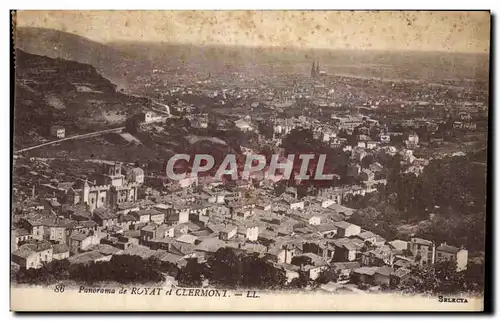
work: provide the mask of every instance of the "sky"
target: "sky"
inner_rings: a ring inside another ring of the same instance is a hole
[[[134,41],[144,41],[257,46],[291,46],[311,48],[342,49],[411,50],[460,52],[489,52],[490,28],[490,12],[443,11],[249,11],[18,11],[16,24],[20,27],[39,27],[56,29],[80,35],[102,43],[121,40]]]

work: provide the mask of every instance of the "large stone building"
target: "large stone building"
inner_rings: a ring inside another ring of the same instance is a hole
[[[92,213],[95,209],[103,207],[114,209],[120,204],[124,203],[137,201],[138,189],[143,179],[136,176],[130,177],[131,181],[125,179],[125,177],[122,173],[122,164],[118,162],[114,163],[110,162],[104,162],[97,173],[93,175],[94,181],[92,182],[85,180],[80,188],[69,188],[66,193],[66,203],[73,205],[81,204],[85,204]]]

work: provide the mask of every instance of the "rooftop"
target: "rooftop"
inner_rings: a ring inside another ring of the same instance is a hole
[[[432,243],[434,242],[430,241],[424,239],[418,238],[413,238],[412,241],[413,243],[421,245],[431,246],[434,244]]]
[[[459,248],[445,244],[441,244],[436,250],[439,251],[456,254],[457,253],[460,251],[460,248]]]

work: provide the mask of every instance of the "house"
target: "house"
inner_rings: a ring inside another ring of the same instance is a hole
[[[134,237],[122,236],[123,235],[113,236],[107,235],[107,236],[101,239],[100,242],[101,244],[110,245],[117,248],[118,249],[123,250],[127,250],[129,247],[139,245],[139,239]],[[93,248],[92,247],[92,246],[88,248],[89,249]],[[95,245],[97,244],[92,244]]]
[[[53,245],[53,260],[62,260],[67,258],[70,256],[69,247],[65,244],[55,244],[57,245]]]
[[[374,246],[378,246],[377,247],[384,245],[386,240],[380,236],[371,232],[372,231],[363,231],[359,234],[354,236],[357,238],[361,240],[366,243],[367,241],[370,245]]]
[[[37,269],[42,267],[44,263],[50,263],[53,259],[53,248],[51,243],[47,241],[32,240],[28,243],[21,245],[17,250],[12,253],[12,262],[16,263],[21,267],[28,269],[32,268]]]
[[[431,241],[419,238],[412,238],[410,242],[409,248],[415,259],[415,263],[421,265],[434,264],[435,260],[435,253],[436,249],[435,244]]]
[[[87,235],[80,233],[76,232],[76,233],[71,234],[69,238],[69,249],[71,254],[79,253],[79,252],[87,250],[87,248],[91,246],[92,245],[99,244],[101,239],[101,238],[98,234],[92,235]]]
[[[163,116],[160,116],[151,111],[147,111],[140,114],[139,113],[140,121],[141,121],[145,123],[151,123],[164,121],[167,118]]]
[[[165,222],[173,225],[185,223],[189,221],[189,219],[190,209],[188,205],[178,204],[173,204],[172,208],[167,209],[167,214],[165,217]]]
[[[241,209],[238,209],[233,212],[233,216],[235,216],[239,218],[246,219],[247,219],[252,216],[253,212],[253,209],[249,208],[244,209],[240,208]]]
[[[337,235],[342,238],[344,237],[348,237],[352,236],[357,235],[362,232],[361,231],[361,227],[351,223],[349,223],[345,221],[342,221],[333,223],[337,228]]]
[[[140,230],[140,239],[142,242],[146,242],[152,239],[160,239],[168,237],[174,237],[175,235],[175,228],[172,226],[164,225],[166,224],[160,225],[152,222]]]
[[[56,218],[45,223],[45,239],[59,243],[66,243],[67,239],[67,224],[71,224],[73,222],[69,220],[63,220]]]
[[[410,275],[410,270],[406,268],[399,268],[390,274],[390,287],[393,288],[397,287],[400,283],[407,279],[411,274]]]
[[[360,263],[358,262],[336,262],[331,264],[331,266],[338,274],[338,281],[348,280],[350,278],[352,271],[361,267]]]
[[[294,252],[292,249],[288,249],[287,247],[276,246],[273,246],[269,247],[265,255],[266,258],[271,261],[279,264],[284,263],[290,264],[294,256]]]
[[[93,245],[87,249],[90,251],[93,251],[98,252],[106,256],[111,255],[118,255],[122,253],[122,250],[116,247],[109,244],[96,244],[98,245]]]
[[[126,178],[129,182],[133,183],[142,184],[144,183],[144,171],[143,169],[139,167],[134,167],[136,168],[133,168],[128,171],[127,172]]]
[[[337,235],[337,227],[332,223],[324,223],[316,226],[316,229],[319,235],[323,238],[332,238]]]
[[[117,226],[121,227],[124,231],[127,231],[133,229],[138,222],[139,224],[139,220],[134,216],[130,214],[124,214],[126,215],[120,214],[119,217],[118,221]]]
[[[409,243],[405,241],[396,239],[398,240],[395,240],[388,242],[388,245],[392,248],[399,251],[404,251],[409,250]]]
[[[332,259],[335,251],[335,247],[334,246],[329,244],[325,241],[323,240],[311,239],[307,241],[304,241],[302,247],[303,253],[312,253],[317,255],[325,259],[330,260]]]
[[[216,252],[222,247],[223,247],[227,246],[225,242],[217,238],[213,237],[203,239],[197,246],[196,244],[195,251],[196,251],[204,253],[212,254]]]
[[[353,164],[355,165],[350,165],[348,166],[346,175],[349,177],[358,177],[361,171],[361,166],[358,164]]]
[[[165,213],[164,213],[151,209],[150,212],[150,221],[159,225],[163,224],[165,220]]]
[[[380,134],[379,139],[381,143],[390,143],[391,139],[391,136],[387,134]]]
[[[118,223],[118,215],[105,208],[99,208],[95,210],[93,215],[93,219],[99,226],[104,227],[110,226],[119,224]]]
[[[337,204],[333,204],[329,206],[328,205],[328,209],[333,210],[337,213],[347,217],[350,217],[355,211],[356,210],[342,205],[339,203]],[[335,219],[335,221],[340,221],[340,219]]]
[[[98,226],[96,222],[92,220],[84,220],[80,221],[74,221],[69,224],[66,225],[66,229],[67,235],[70,235],[76,232],[81,233],[87,235],[91,234],[95,234],[98,230]]]
[[[389,286],[390,284],[390,279],[391,275],[394,271],[394,269],[389,266],[383,266],[375,270],[374,276],[373,278],[374,284],[380,285],[384,285]]]
[[[178,242],[189,244],[193,244],[193,246],[198,239],[198,237],[190,234],[184,234],[175,239]]]
[[[183,224],[178,224],[173,226],[174,228],[174,236],[177,236],[187,234],[189,231],[189,227],[187,223],[181,223]]]
[[[301,255],[310,259],[310,264],[303,265],[301,268],[302,271],[304,271],[310,280],[315,280],[320,276],[321,272],[322,272],[328,268],[328,263],[321,257],[312,253],[305,253]]]
[[[227,241],[234,237],[237,233],[237,226],[231,225],[227,225],[221,230],[219,236],[221,240],[223,240]]]
[[[357,147],[360,148],[366,148],[366,142],[362,141],[358,141],[357,143]]]
[[[361,254],[361,262],[362,266],[375,266],[392,265],[394,261],[394,256],[390,247],[388,246],[384,246],[378,248],[366,251]]]
[[[170,244],[170,247],[169,252],[178,255],[185,257],[189,255],[194,255],[196,246],[194,244],[182,242],[175,240]]]
[[[353,270],[351,274],[351,281],[353,281],[353,283],[360,284],[374,284],[374,278],[376,271],[380,268],[378,267],[369,267],[365,266]]]
[[[319,199],[319,200],[321,203],[321,207],[326,208],[334,204],[340,204],[342,200],[342,196],[340,192],[338,195],[330,195],[328,199]]]
[[[272,203],[264,201],[265,200],[259,200],[259,201],[255,206],[255,208],[264,211],[271,211],[272,209]]]
[[[44,238],[44,226],[43,222],[45,218],[34,217],[32,218],[23,218],[19,220],[20,225],[31,234],[33,239],[39,240],[43,240]]]
[[[322,215],[320,214],[313,214],[311,213],[307,219],[307,223],[310,225],[317,226],[321,224],[322,219]]]
[[[375,173],[369,169],[367,168],[368,169],[363,169],[360,174],[359,177],[362,181],[373,181],[375,178]]]
[[[54,125],[50,127],[50,132],[51,136],[58,138],[58,139],[65,138],[65,129],[63,126],[59,125]]]
[[[304,201],[291,201],[289,202],[288,203],[289,207],[291,210],[298,209],[304,209],[305,203],[304,205]]]
[[[87,252],[81,253],[72,256],[68,259],[71,265],[81,264],[84,265],[88,265],[92,263],[109,261],[111,259],[112,255],[103,255],[103,254],[96,251],[91,251]]]
[[[258,240],[259,232],[259,227],[256,225],[249,225],[251,226],[242,227],[246,240],[251,241],[256,241]]]
[[[151,219],[150,219],[152,211],[153,210],[138,210],[140,211],[136,211],[129,213],[133,216],[134,216],[139,223],[146,223],[150,222]]]
[[[275,264],[275,266],[276,268],[284,270],[287,281],[287,283],[289,283],[294,279],[299,277],[300,266],[299,268],[298,266],[286,263],[279,263]]]
[[[435,262],[449,261],[456,262],[457,267],[457,271],[462,271],[467,269],[468,255],[468,251],[464,248],[459,248],[442,243],[439,247],[436,248],[436,252]]]
[[[242,132],[246,132],[254,130],[253,129],[253,128],[249,122],[243,119],[241,119],[234,122],[235,127],[242,131]]]
[[[410,134],[405,142],[407,148],[409,149],[413,149],[417,147],[418,147],[419,141],[419,136],[416,134]]]
[[[19,229],[13,229],[11,233],[12,237],[12,244],[11,251],[13,251],[17,250],[20,244],[28,241],[32,239],[32,234],[28,232],[28,231],[22,228],[17,228]]]
[[[413,263],[411,258],[405,258],[400,256],[396,256],[394,261],[393,266],[395,269],[404,268],[410,268],[412,264]]]
[[[356,259],[356,255],[360,246],[357,246],[352,240],[346,239],[340,239],[338,240],[334,240],[333,243],[335,247],[334,249],[333,260],[336,262],[340,262],[353,261]]]

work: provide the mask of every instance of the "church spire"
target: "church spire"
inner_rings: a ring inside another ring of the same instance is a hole
[[[311,77],[314,78],[316,77],[316,74],[315,61],[313,61],[311,71]]]

